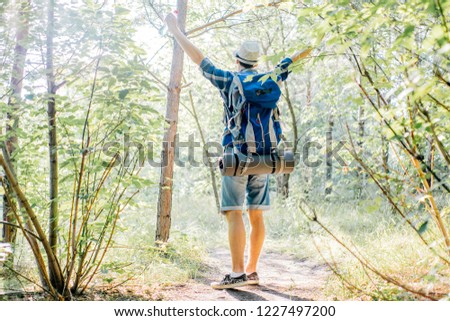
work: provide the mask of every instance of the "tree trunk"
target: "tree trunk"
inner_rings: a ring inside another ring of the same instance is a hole
[[[50,211],[49,216],[49,242],[55,256],[57,256],[58,244],[58,229],[59,223],[58,200],[58,148],[57,137],[56,114],[56,104],[55,99],[56,89],[54,73],[53,59],[54,17],[55,0],[49,0],[48,5],[47,38],[46,65],[47,83],[47,98],[48,130],[49,158],[50,167],[49,184]],[[49,262],[49,273],[51,282],[57,289],[61,290],[61,284],[58,284],[58,280],[55,276]]]
[[[303,186],[302,191],[306,200],[310,200],[311,191],[313,187],[314,175],[314,169],[309,165],[304,163],[306,163],[303,159],[303,165],[304,167],[301,173],[301,178],[303,181]],[[306,134],[304,140],[305,144],[306,144],[311,141],[311,136],[308,134]]]
[[[363,106],[359,106],[358,111],[358,139],[357,143],[358,149],[358,153],[361,153],[363,149],[364,140],[365,132],[365,119],[364,110]],[[362,192],[364,187],[365,181],[365,175],[364,170],[359,163],[357,166],[357,175],[358,177],[356,193],[356,198],[359,199],[362,197]]]
[[[291,120],[291,126],[293,133],[293,148],[294,156],[297,150],[298,138],[297,118],[296,120],[295,110],[291,100],[290,94],[288,86],[288,81],[284,81],[284,97],[286,101]],[[289,196],[289,184],[290,174],[281,174],[277,176],[277,192],[283,199],[287,199]],[[281,15],[278,15],[279,23],[282,42],[282,48],[284,51],[285,47],[286,36],[284,30],[284,24]],[[269,43],[265,51],[265,55],[267,55],[267,49],[271,46],[273,39],[270,38],[270,34],[268,34]]]
[[[171,221],[172,196],[175,141],[177,126],[182,74],[184,53],[179,45],[175,40],[171,69],[170,80],[168,88],[165,120],[166,120],[166,127],[164,136],[162,153],[161,158],[161,171],[158,204],[156,237],[155,240],[161,242],[166,242],[169,237]],[[187,0],[177,0],[178,20],[178,25],[181,31],[185,32],[185,25],[187,10]]]
[[[382,160],[382,164],[385,176],[386,176],[386,188],[389,192],[390,188],[388,176],[390,172],[389,166],[388,161],[389,163],[389,141],[388,141],[383,133],[381,133],[381,140]],[[383,125],[381,120],[380,122],[382,126]],[[382,128],[382,127],[383,126],[379,127]]]
[[[7,154],[3,156],[0,152],[0,165],[4,170],[12,189],[16,195],[22,207],[32,224],[38,236],[48,258],[48,267],[51,275],[55,275],[55,283],[62,288],[63,282],[62,272],[57,258],[52,249],[49,241],[41,226],[39,221],[30,203],[21,189],[17,180],[17,178],[11,165]],[[33,241],[30,245],[32,249],[40,267],[44,266],[43,265],[40,258],[40,248],[35,246],[37,242]],[[48,275],[44,269],[40,272],[41,276]],[[51,285],[49,291],[53,292],[53,288]],[[44,285],[50,283],[46,281]],[[29,226],[29,230],[33,229]]]
[[[312,188],[313,178],[313,169],[309,166],[305,166],[302,177],[304,181],[303,193],[305,194],[305,198],[309,200],[309,195]],[[312,75],[310,71],[307,72],[306,81],[305,106],[303,113],[311,113],[312,103],[312,86],[311,77]],[[306,128],[306,133],[304,141],[305,143],[310,141],[310,136]]]
[[[333,116],[330,114],[328,122],[328,129],[326,133],[326,142],[327,146],[326,161],[326,182],[325,195],[328,195],[332,193],[332,153],[331,155],[333,137],[332,132],[333,134],[333,129],[334,125]]]
[[[428,140],[428,149],[427,162],[428,166],[432,169],[434,169],[434,162],[435,146],[434,142],[431,137]],[[434,180],[432,175],[431,174],[428,178],[427,176],[427,181],[431,191],[432,189],[433,191],[434,184]]]
[[[8,106],[6,130],[7,141],[6,142],[6,150],[9,155],[12,155],[17,146],[18,140],[17,136],[15,132],[19,125],[18,110],[18,103],[20,102],[21,98],[23,84],[25,61],[28,47],[29,23],[30,0],[20,1],[20,8],[17,17],[16,36],[15,34],[16,42],[14,52],[14,59],[10,83],[11,94],[8,100]],[[6,194],[3,197],[3,221],[14,221],[14,216],[12,212]],[[5,242],[13,243],[15,239],[16,230],[5,224],[3,237]],[[8,189],[9,185],[5,177],[5,183]],[[8,195],[12,195],[11,190]]]
[[[290,174],[280,174],[276,176],[277,182],[277,191],[280,196],[281,194],[282,199],[287,199],[289,196],[289,182]]]
[[[284,84],[285,91],[285,95],[284,95],[288,108],[291,120],[291,127],[293,131],[293,148],[294,156],[297,150],[298,140],[298,134],[297,121],[294,107],[291,100],[287,81],[285,81]],[[277,178],[278,191],[284,200],[289,197],[289,184],[290,174],[280,174]]]

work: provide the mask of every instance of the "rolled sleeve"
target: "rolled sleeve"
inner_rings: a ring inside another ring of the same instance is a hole
[[[287,79],[290,72],[289,67],[293,62],[291,58],[287,57],[288,58],[283,59],[276,67],[275,69],[277,74],[277,80],[280,81],[284,81]]]
[[[220,90],[226,90],[230,86],[233,79],[233,73],[218,68],[211,62],[209,58],[205,57],[202,61],[200,65],[200,70],[203,76],[211,82],[214,86]]]

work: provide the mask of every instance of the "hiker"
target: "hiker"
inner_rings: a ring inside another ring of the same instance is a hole
[[[236,176],[222,176],[221,211],[226,217],[228,224],[228,235],[232,264],[232,271],[219,282],[214,282],[210,285],[216,289],[232,288],[252,284],[259,284],[259,278],[257,272],[257,266],[265,236],[265,230],[263,212],[269,209],[270,205],[269,192],[269,179],[268,174],[262,175]],[[166,16],[165,20],[168,29],[185,52],[195,64],[199,65],[202,75],[212,83],[219,90],[224,102],[224,107],[229,106],[229,92],[232,86],[234,76],[238,73],[251,75],[257,73],[256,69],[260,53],[259,43],[255,41],[244,41],[238,50],[234,52],[236,63],[237,72],[227,71],[217,68],[180,30],[177,25],[177,17],[171,13]],[[305,51],[301,53],[295,53],[292,57],[283,59],[279,65],[277,79],[279,84],[288,77],[288,66],[305,55]],[[251,226],[248,263],[244,267],[244,254],[246,243],[246,235],[242,210],[245,198],[247,202],[249,219]],[[226,126],[222,143],[224,147],[231,146],[233,137]],[[281,127],[277,133],[281,134]],[[227,126],[227,119],[224,124]]]

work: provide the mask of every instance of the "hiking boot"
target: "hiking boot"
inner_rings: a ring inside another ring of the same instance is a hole
[[[251,285],[258,285],[259,283],[259,278],[257,272],[253,272],[253,273],[247,275],[248,284]]]
[[[215,282],[211,283],[211,287],[215,289],[226,289],[238,287],[248,285],[247,275],[245,273],[240,276],[235,278],[232,278],[230,274],[226,274],[225,276],[221,282]]]

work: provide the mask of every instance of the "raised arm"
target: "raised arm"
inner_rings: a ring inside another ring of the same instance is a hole
[[[184,35],[178,27],[177,22],[177,18],[173,13],[169,13],[165,19],[168,29],[173,35],[184,51],[191,59],[195,64],[200,65],[204,58],[204,56],[202,52]]]
[[[313,48],[309,48],[301,52],[298,51],[294,53],[291,57],[286,58],[276,67],[280,69],[279,70],[278,81],[277,82],[280,87],[281,87],[282,82],[287,79],[289,72],[289,66],[299,60],[305,58],[309,55]]]

